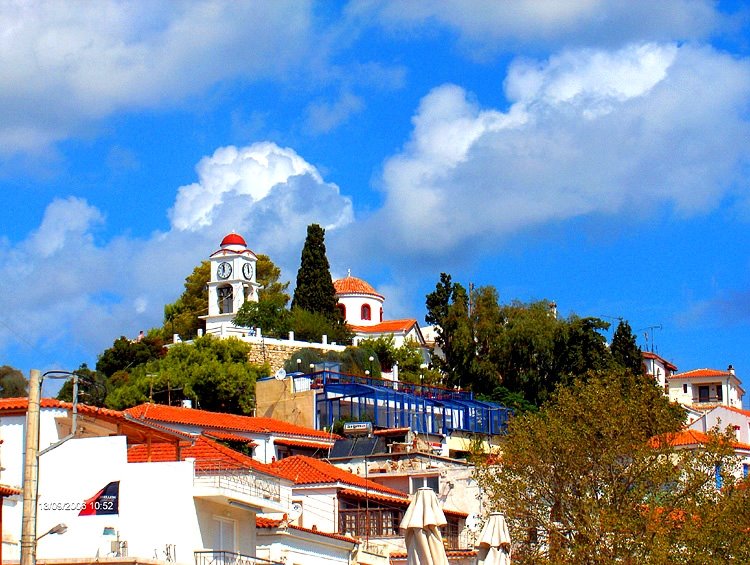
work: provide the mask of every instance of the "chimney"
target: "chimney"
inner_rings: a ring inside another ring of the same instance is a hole
[[[735,370],[732,364],[730,364],[727,369],[727,371],[733,375],[735,375]]]

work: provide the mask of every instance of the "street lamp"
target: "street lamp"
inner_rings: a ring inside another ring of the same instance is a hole
[[[370,373],[373,368],[374,357],[372,355],[370,356],[369,357],[369,369],[371,370],[366,371],[366,375],[370,376],[369,375]]]
[[[43,534],[36,539],[37,542],[47,535],[50,534],[57,534],[61,535],[65,533],[68,529],[67,525],[63,523],[59,523]]]
[[[297,372],[301,372],[301,366],[302,360],[301,358],[297,358],[296,360],[297,366]]]
[[[25,443],[23,497],[21,549],[20,565],[35,565],[37,544],[37,534],[37,513],[38,491],[39,457],[43,454],[55,448],[75,436],[77,425],[78,376],[75,372],[61,371],[47,371],[43,375],[37,370],[30,371]],[[71,432],[65,437],[39,452],[40,402],[42,385],[45,378],[64,379],[73,376],[73,395]],[[44,533],[63,533],[58,524],[58,531]]]

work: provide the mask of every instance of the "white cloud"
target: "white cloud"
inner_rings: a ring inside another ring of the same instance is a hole
[[[435,255],[494,244],[496,238],[533,226],[588,214],[646,213],[667,202],[681,214],[694,214],[716,207],[725,195],[745,190],[739,172],[750,151],[750,128],[744,112],[750,92],[750,64],[707,48],[639,43],[616,51],[570,49],[544,62],[516,61],[511,65],[505,83],[506,97],[513,103],[507,112],[480,108],[459,86],[443,85],[424,97],[414,118],[414,133],[403,151],[386,162],[382,176],[387,203],[372,219],[371,231],[390,233],[388,252]]]
[[[53,1],[38,0],[33,2],[3,3],[0,13],[0,106],[3,119],[0,128],[0,154],[37,150],[79,131],[89,123],[116,111],[171,106],[223,80],[238,77],[249,79],[280,78],[308,52],[312,35],[310,3],[294,1],[262,2],[201,2],[177,3],[162,1],[140,3],[102,0],[93,7],[86,3],[61,4]]]
[[[324,181],[318,171],[292,150],[269,143],[257,143],[248,147],[221,147],[197,164],[198,182],[179,189],[171,213],[172,227],[168,232],[156,232],[145,240],[123,236],[102,244],[93,236],[104,220],[103,213],[83,200],[74,198],[56,200],[49,204],[39,227],[16,246],[4,240],[0,245],[0,305],[4,318],[0,333],[0,352],[20,343],[38,348],[50,345],[76,353],[75,362],[101,351],[120,335],[136,336],[139,330],[161,325],[163,305],[174,301],[182,291],[184,279],[200,261],[217,249],[222,236],[233,230],[243,234],[252,250],[269,254],[288,278],[296,272],[307,225],[316,222],[333,231],[353,221],[351,199],[341,195],[337,186]]]
[[[349,92],[343,92],[337,101],[331,104],[320,102],[310,104],[308,108],[308,116],[307,120],[308,126],[314,133],[325,133],[345,122],[353,115],[363,110],[364,106],[364,102],[362,98]]]
[[[490,0],[469,0],[446,2],[384,0],[356,2],[350,8],[350,13],[363,19],[375,16],[385,27],[401,34],[407,29],[421,31],[439,24],[457,32],[459,39],[467,49],[478,55],[522,45],[536,49],[566,45],[602,45],[613,46],[640,39],[663,41],[703,38],[716,29],[723,18],[716,10],[713,2],[706,0],[663,0],[656,2],[645,0],[632,0],[625,2],[618,0],[508,0],[501,2]]]

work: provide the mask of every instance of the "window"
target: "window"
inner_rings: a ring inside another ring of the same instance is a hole
[[[384,312],[383,314],[383,309],[381,306],[380,311],[380,322],[384,322],[383,321]]]
[[[438,474],[433,476],[424,476],[410,477],[410,494],[414,494],[420,488],[424,487],[428,487],[432,489],[436,494],[439,493],[439,478]]]
[[[399,525],[403,517],[405,509],[392,507],[378,507],[371,501],[368,508],[366,501],[360,500],[355,501],[341,498],[339,512],[339,533],[349,535],[363,537],[392,537],[399,536]]]
[[[361,308],[361,319],[364,320],[371,320],[371,309],[369,305],[368,304],[364,304]]]
[[[217,289],[217,293],[219,305],[219,314],[233,313],[233,292],[231,286],[222,286]]]
[[[702,385],[698,387],[698,401],[701,402],[709,402],[710,396],[709,390],[709,386],[705,385]]]
[[[723,401],[723,387],[720,385],[716,385],[716,395],[718,403]]]
[[[337,306],[341,314],[343,320],[346,320],[346,308],[344,304],[338,303]]]
[[[750,474],[750,464],[745,463],[742,467],[743,478],[747,478]]]
[[[687,394],[688,390],[688,386],[687,383],[684,383],[683,386],[683,394]]]
[[[236,521],[222,517],[214,516],[213,521],[214,524],[213,551],[225,551],[236,552],[236,537],[235,533]]]

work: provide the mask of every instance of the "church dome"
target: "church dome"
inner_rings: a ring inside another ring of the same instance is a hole
[[[354,294],[365,295],[369,295],[384,299],[384,297],[380,294],[367,282],[359,278],[348,275],[347,277],[333,281],[334,287],[337,295],[349,295]]]
[[[242,236],[236,233],[232,232],[223,238],[220,244],[222,248],[226,246],[233,245],[238,246],[247,247],[246,242]]]

